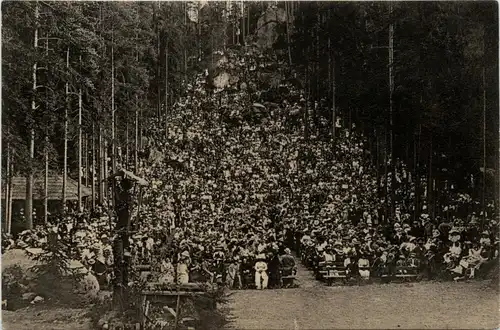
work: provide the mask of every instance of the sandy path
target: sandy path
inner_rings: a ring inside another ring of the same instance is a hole
[[[377,284],[361,286],[344,286],[328,287],[314,280],[311,273],[301,267],[299,271],[299,281],[302,287],[295,289],[267,290],[247,290],[234,292],[230,301],[231,319],[230,328],[237,329],[327,329],[344,328],[372,329],[391,328],[435,329],[458,328],[483,328],[493,329],[499,327],[499,305],[497,292],[488,287],[486,282],[462,283],[437,283],[425,282],[410,284]]]

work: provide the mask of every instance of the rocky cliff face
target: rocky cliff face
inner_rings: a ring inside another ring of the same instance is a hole
[[[261,48],[268,49],[272,48],[274,44],[277,40],[280,34],[278,30],[279,25],[286,22],[286,11],[282,8],[278,8],[273,4],[269,4],[265,12],[262,14],[257,23],[257,27],[256,32],[257,43]]]

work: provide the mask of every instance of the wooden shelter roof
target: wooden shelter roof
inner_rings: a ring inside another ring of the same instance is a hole
[[[48,180],[48,200],[62,200],[62,192],[63,180],[62,176],[54,175],[49,175]],[[12,177],[12,185],[13,189],[12,196],[13,200],[25,200],[26,194],[26,177]],[[34,177],[33,194],[33,200],[44,200],[44,185],[45,177]],[[78,183],[69,177],[67,177],[66,194],[66,200],[78,200]],[[81,188],[82,192],[82,197],[91,196],[91,189],[82,184]],[[2,183],[2,199],[5,199],[6,186],[5,179]]]

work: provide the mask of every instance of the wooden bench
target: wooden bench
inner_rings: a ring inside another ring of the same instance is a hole
[[[285,276],[281,276],[280,281],[280,288],[286,287],[284,288],[294,287],[295,285],[296,276],[294,275],[287,275]],[[283,283],[286,282],[288,283]]]
[[[135,268],[140,271],[150,271],[151,269],[151,265],[147,264],[138,264],[140,265],[136,265]]]
[[[295,280],[296,278],[296,276],[294,275],[289,275],[287,276],[283,276],[280,278],[284,279],[288,279]]]
[[[178,285],[179,286],[173,285],[167,288],[161,289],[163,287],[167,287],[157,282],[151,282],[148,289],[142,291],[141,294],[142,299],[141,308],[141,314],[142,318],[141,322],[143,329],[147,320],[149,320],[148,314],[151,303],[161,303],[168,312],[175,318],[178,316],[175,309],[169,306],[178,306],[181,300],[195,297],[208,296],[207,287],[205,283],[189,283]],[[191,323],[195,321],[188,319],[184,319],[179,321],[182,323]],[[160,290],[154,290],[155,285]]]

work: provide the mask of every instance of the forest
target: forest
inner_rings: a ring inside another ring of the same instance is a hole
[[[498,94],[498,6],[495,2],[217,2],[96,2],[4,1],[2,6],[2,179],[4,206],[12,202],[8,192],[13,176],[26,177],[25,228],[33,228],[33,180],[44,177],[46,187],[50,175],[62,176],[61,202],[66,205],[67,177],[78,182],[78,208],[90,208],[108,199],[105,178],[116,171],[117,161],[133,172],[145,147],[143,136],[152,121],[168,122],[171,109],[196,74],[205,70],[209,76],[218,76],[214,64],[219,52],[229,48],[240,49],[253,45],[278,56],[276,64],[286,66],[286,78],[302,90],[308,105],[304,116],[315,124],[316,132],[305,125],[304,136],[318,135],[335,140],[337,122],[362,133],[369,141],[369,151],[380,177],[387,176],[400,160],[407,164],[416,177],[426,177],[430,199],[446,186],[453,185],[481,201],[483,207],[491,199],[498,200],[499,121]],[[259,91],[263,102],[280,102],[280,87],[271,78],[266,91]],[[80,194],[83,186],[92,190],[90,202],[84,206]],[[41,222],[47,219],[47,198],[44,213]],[[215,88],[208,83],[207,90]]]

